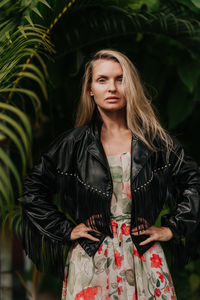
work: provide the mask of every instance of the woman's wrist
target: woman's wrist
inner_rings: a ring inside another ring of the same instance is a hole
[[[166,241],[171,240],[173,238],[173,234],[172,230],[168,227],[162,226],[164,227],[160,227],[165,231],[164,235],[166,239]]]

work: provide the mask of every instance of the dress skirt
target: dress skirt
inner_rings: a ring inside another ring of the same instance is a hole
[[[63,282],[62,295],[61,300],[109,300],[151,300],[156,299],[169,300],[177,300],[172,280],[161,245],[157,242],[147,251],[141,257],[131,239],[130,232],[131,210],[130,173],[130,168],[131,156],[130,151],[119,155],[107,156],[113,181],[113,192],[111,204],[111,220],[112,224],[113,238],[106,237],[96,253],[94,257],[90,257],[77,242],[74,245],[69,251],[65,268],[65,277]]]

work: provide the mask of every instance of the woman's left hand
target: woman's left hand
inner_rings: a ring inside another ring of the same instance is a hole
[[[153,241],[166,241],[170,240],[173,236],[173,234],[170,228],[166,227],[158,227],[153,225],[153,226],[150,227],[144,230],[139,229],[139,234],[137,227],[133,228],[131,232],[133,236],[149,235],[149,237],[144,241],[140,243],[141,246]]]

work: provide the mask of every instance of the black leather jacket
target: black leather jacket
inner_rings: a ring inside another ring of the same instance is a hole
[[[97,228],[102,234],[91,233],[100,239],[98,243],[85,238],[77,240],[90,257],[95,254],[106,235],[113,237],[110,222],[110,206],[113,189],[112,180],[107,159],[100,140],[100,134],[102,122],[98,115],[89,125],[66,131],[56,139],[42,156],[40,161],[25,178],[23,195],[20,199],[22,206],[22,219],[23,245],[26,252],[41,271],[47,270],[58,274],[63,278],[64,263],[66,256],[66,245],[71,247],[70,235],[73,228],[78,224],[93,217],[91,225]],[[150,226],[154,224],[164,205],[169,199],[176,200],[174,213],[162,216],[162,225],[170,227],[174,235],[173,239],[177,241],[191,233],[196,227],[199,221],[200,185],[200,177],[196,163],[184,154],[184,150],[178,142],[173,139],[174,149],[178,155],[172,152],[168,156],[166,151],[161,150],[156,153],[148,149],[144,143],[133,134],[131,148],[131,190],[132,198],[131,229],[141,223],[145,226]],[[141,255],[151,247],[152,243],[142,246],[138,245],[147,236],[132,236],[133,242]],[[52,203],[52,196],[55,192],[59,195],[60,209]],[[67,212],[75,222],[66,217]]]

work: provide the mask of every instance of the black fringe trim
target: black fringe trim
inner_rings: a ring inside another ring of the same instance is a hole
[[[34,225],[29,219],[25,212],[24,212],[22,208],[22,243],[26,254],[33,262],[37,268],[41,272],[48,273],[60,278],[62,281],[64,278],[64,269],[67,256],[69,250],[69,246],[62,243],[63,242],[53,240],[41,234],[41,233]]]

